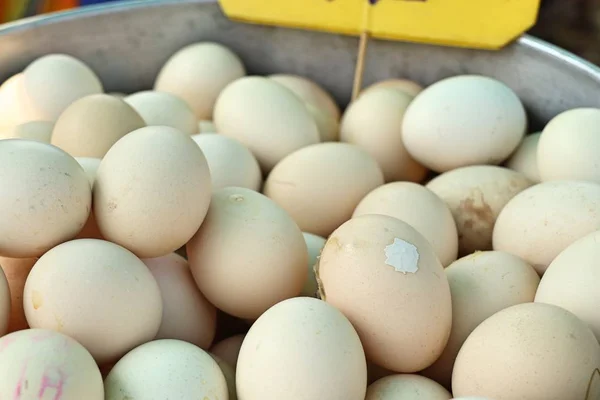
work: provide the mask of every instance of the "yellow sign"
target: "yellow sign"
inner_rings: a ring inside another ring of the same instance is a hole
[[[540,0],[220,0],[221,6],[226,15],[232,19],[253,23],[284,26],[352,35],[359,35],[366,32],[372,37],[384,39],[407,41],[464,47],[491,49],[501,48],[530,28],[536,21]]]

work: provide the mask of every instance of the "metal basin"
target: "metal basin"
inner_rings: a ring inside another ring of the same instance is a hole
[[[343,106],[350,96],[358,38],[231,22],[223,14],[214,0],[143,0],[88,7],[72,11],[27,19],[0,27],[0,81],[21,70],[36,57],[52,52],[67,53],[84,60],[99,74],[108,91],[131,92],[151,87],[159,69],[171,54],[187,44],[204,40],[217,41],[230,47],[242,57],[251,74],[266,74],[279,72],[296,73],[312,78],[329,89]],[[529,36],[525,36],[503,50],[496,52],[383,41],[372,41],[369,47],[364,84],[396,76],[409,78],[426,85],[446,77],[459,74],[481,74],[497,78],[513,88],[525,103],[531,118],[531,130],[536,129],[558,113],[567,109],[586,106],[600,107],[600,69],[566,51]]]

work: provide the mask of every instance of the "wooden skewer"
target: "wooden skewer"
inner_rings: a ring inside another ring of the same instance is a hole
[[[352,97],[353,102],[357,98],[362,88],[363,77],[364,73],[366,52],[369,38],[369,33],[365,31],[361,33],[358,51],[358,55],[355,69],[353,86]]]

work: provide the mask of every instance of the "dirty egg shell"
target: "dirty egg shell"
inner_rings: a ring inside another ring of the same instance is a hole
[[[86,349],[70,337],[54,331],[39,329],[31,329],[15,332],[0,338],[0,348],[2,352],[0,359],[0,394],[1,398],[22,399],[55,399],[58,392],[61,399],[69,400],[73,399],[104,400],[104,394],[102,377],[98,368],[92,357]]]
[[[331,142],[318,144],[301,149],[289,155],[275,167],[265,182],[264,193],[289,213],[303,231],[326,237],[344,222],[350,219],[356,206],[367,193],[384,183],[383,175],[376,161],[364,150],[352,144]]]
[[[600,346],[591,330],[573,314],[557,306],[538,303],[524,303],[502,310],[486,320],[473,331],[461,348],[455,363],[452,380],[453,392],[455,396],[484,396],[500,400],[532,400],[536,399],[557,400],[585,400],[586,391],[594,369],[600,367]]]
[[[219,133],[238,140],[252,151],[265,173],[269,172],[279,161],[291,153],[303,147],[318,143],[320,139],[317,125],[304,104],[294,93],[276,82],[264,77],[253,76],[240,79],[227,86],[220,95],[215,106],[213,121]]]
[[[524,175],[506,168],[494,166],[469,166],[450,171],[440,175],[429,182],[426,186],[444,201],[452,213],[455,220],[458,232],[459,246],[459,256],[467,255],[477,251],[491,250],[494,225],[499,214],[505,205],[517,194],[533,184]]]
[[[321,254],[316,272],[322,298],[342,311],[354,325],[361,338],[368,359],[378,365],[397,372],[410,373],[422,370],[432,364],[443,351],[450,333],[452,316],[449,284],[442,266],[429,242],[407,223],[392,217],[380,215],[363,215],[352,219],[342,225],[329,237]]]
[[[358,145],[364,149],[376,159],[383,171],[386,182],[399,181],[411,181],[418,182],[422,181],[427,173],[426,168],[416,162],[406,149],[402,137],[402,123],[407,108],[412,100],[412,97],[400,91],[392,89],[380,88],[361,95],[358,99],[351,103],[344,113],[341,123],[340,132],[341,141]]]
[[[128,134],[116,143],[104,157],[98,170],[94,188],[94,214],[101,233],[106,239],[126,247],[140,257],[147,258],[159,257],[171,253],[183,246],[195,233],[204,219],[208,208],[212,191],[208,164],[202,152],[190,136],[170,127],[146,127]]]
[[[54,123],[46,121],[31,121],[22,124],[16,125],[10,128],[3,130],[0,127],[0,139],[7,138],[17,138],[35,140],[45,143],[50,143]]]
[[[74,158],[63,151],[46,143],[22,139],[0,140],[0,180],[4,186],[0,202],[0,255],[7,257],[22,258],[37,257],[58,244],[71,239],[79,233],[86,222],[91,209],[91,190],[86,174]]]
[[[93,239],[80,239],[67,242],[55,247],[43,255],[35,264],[26,281],[23,298],[26,318],[31,327],[56,330],[69,335],[85,346],[99,364],[114,361],[131,349],[154,338],[161,324],[162,305],[159,287],[145,264],[132,253],[120,246],[109,242]]]
[[[539,173],[537,151],[541,132],[526,135],[525,137],[519,146],[507,161],[505,165],[508,168],[521,173],[532,182],[539,183],[541,179]]]
[[[451,212],[444,202],[430,190],[421,185],[410,182],[394,182],[376,188],[364,197],[354,211],[353,217],[368,214],[381,214],[397,218],[409,224],[425,237],[433,247],[440,261],[444,267],[456,260],[458,251],[458,237],[456,225]]]
[[[197,346],[183,341],[167,339],[162,339],[143,344],[125,355],[113,368],[105,380],[105,400],[121,400],[125,398],[150,400],[179,399],[199,399],[222,400],[228,398],[227,382],[217,362],[206,352]]]
[[[398,90],[413,97],[413,98],[423,91],[423,87],[419,84],[413,81],[405,79],[390,79],[388,80],[380,81],[373,84],[364,89],[360,94],[360,96],[374,89],[387,88]]]
[[[237,362],[241,346],[245,337],[245,334],[238,334],[233,336],[226,338],[215,344],[210,348],[210,352],[212,353],[230,365],[235,369],[237,366]]]
[[[365,400],[395,400],[399,399],[406,400],[449,400],[452,396],[445,388],[438,383],[432,380],[422,376],[413,374],[396,374],[382,378],[370,385],[367,389]]]
[[[306,245],[300,229],[281,207],[265,196],[250,189],[231,187],[214,192],[206,219],[198,231],[187,245],[188,258],[193,275],[200,289],[211,303],[228,314],[244,319],[255,319],[276,303],[299,294],[306,279],[306,269],[308,254]]]
[[[528,264],[518,257],[507,253],[496,251],[486,251],[475,253],[457,260],[444,270],[450,285],[452,304],[452,327],[449,340],[443,353],[434,364],[421,373],[450,389],[454,362],[462,345],[472,331],[483,321],[497,312],[514,305],[533,301],[540,280],[535,270]]]
[[[187,260],[173,253],[166,256],[142,260],[147,266],[159,285],[163,304],[161,325],[155,339],[176,339],[185,341],[207,350],[212,343],[216,330],[216,308],[208,302],[197,286],[191,273]]]
[[[552,181],[538,184],[527,189],[517,195],[505,205],[497,219],[493,233],[493,249],[509,252],[520,257],[533,266],[541,276],[548,266],[558,254],[575,241],[600,228],[600,185],[591,182],[569,181]]]
[[[236,374],[238,397],[245,400],[284,400],[325,399],[364,400],[367,376],[365,356],[360,340],[353,326],[339,310],[320,300],[306,297],[299,297],[281,302],[269,309],[253,324],[245,338],[240,351]]]
[[[320,236],[304,232],[303,234],[308,250],[308,276],[301,293],[302,296],[313,297],[317,297],[318,287],[315,275],[314,267],[325,244],[326,239]]]
[[[29,328],[26,319],[23,307],[23,296],[25,283],[30,271],[38,258],[14,258],[0,257],[0,266],[5,274],[10,292],[11,301],[10,302],[10,316],[8,326],[8,333]]]

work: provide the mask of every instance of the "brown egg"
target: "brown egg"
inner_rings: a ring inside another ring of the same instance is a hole
[[[326,113],[336,121],[340,119],[341,114],[340,109],[333,97],[324,89],[316,83],[306,78],[297,75],[281,74],[269,75],[270,79],[284,86],[293,92],[305,102]]]
[[[405,111],[413,98],[397,89],[381,88],[363,94],[348,106],[342,118],[340,129],[340,141],[358,145],[376,159],[383,171],[386,182],[399,181],[410,181],[419,182],[423,180],[427,173],[427,169],[415,161],[405,148],[402,137],[402,123]]]
[[[94,72],[85,63],[71,56],[63,54],[48,54],[33,61],[23,72],[23,87],[25,96],[35,120],[56,121],[66,108],[77,100],[89,95],[98,94],[103,92],[102,84]],[[86,126],[88,129],[94,125]]]
[[[234,316],[245,319],[257,318],[270,307],[280,301],[299,295],[306,278],[307,248],[301,231],[291,218],[275,203],[263,195],[249,189],[232,187],[214,191],[206,219],[196,234],[187,244],[187,253],[192,273],[200,289],[210,302],[223,311]]]
[[[524,175],[506,168],[494,166],[469,166],[450,171],[442,174],[431,180],[426,186],[443,200],[453,214],[458,232],[459,246],[459,256],[467,255],[476,251],[491,250],[494,225],[503,207],[516,195],[532,184]]]
[[[514,305],[533,301],[539,281],[539,277],[534,269],[521,259],[508,253],[496,251],[475,252],[458,260],[445,269],[450,286],[452,303],[452,328],[448,342],[442,354],[434,364],[421,373],[450,389],[451,384],[452,371],[455,360],[462,345],[473,330],[483,321],[497,312]]]
[[[132,253],[120,246],[106,241],[91,239],[81,239],[64,243],[47,252],[36,262],[27,279],[24,290],[24,308],[27,321],[32,328],[42,328],[55,330],[71,336],[87,348],[100,365],[114,361],[136,346],[151,340],[155,337],[161,324],[162,306],[160,290],[156,281],[144,263]]]
[[[8,325],[8,333],[29,328],[26,319],[23,307],[23,295],[25,283],[30,271],[37,260],[36,258],[12,258],[0,257],[0,265],[6,277],[10,291],[11,301],[11,308],[10,317]]]
[[[199,290],[190,271],[187,261],[176,253],[161,257],[142,260],[150,269],[160,288],[163,305],[162,320],[156,339],[179,339],[193,344],[204,349],[209,349],[215,335],[216,327],[216,308],[208,302]]]
[[[316,268],[321,297],[344,313],[357,329],[369,360],[380,366],[397,372],[410,373],[419,371],[431,365],[441,354],[449,337],[452,321],[450,292],[449,285],[442,266],[429,242],[411,226],[395,218],[381,215],[364,215],[352,219],[341,226],[328,238]]]
[[[75,157],[83,157],[102,158],[115,143],[126,134],[146,125],[142,118],[132,107],[122,100],[113,96],[104,94],[87,96],[71,104],[60,116],[56,122],[52,135],[52,144],[63,149]]]
[[[239,354],[240,349],[245,336],[245,334],[239,334],[230,337],[219,342],[215,344],[210,348],[210,352],[217,356],[224,361],[230,365],[235,369],[237,366],[237,362]]]
[[[160,71],[156,80],[154,90],[167,92],[176,95],[188,103],[199,120],[211,119],[216,99],[224,88],[230,83],[246,74],[244,66],[239,57],[226,47],[217,43],[207,42],[200,42],[182,48],[169,58]]]
[[[600,367],[600,345],[591,330],[573,314],[557,306],[538,303],[524,303],[502,310],[486,320],[473,331],[462,347],[456,360],[452,380],[453,392],[455,396],[484,396],[499,400],[580,400],[584,399],[590,380],[595,369]]]
[[[173,252],[185,244],[195,233],[204,219],[210,202],[211,188],[209,168],[205,156],[190,136],[170,127],[144,127],[127,135],[117,142],[104,157],[98,170],[94,188],[94,212],[101,234],[106,238],[127,248],[142,258],[159,257]]]
[[[6,129],[3,132],[0,127],[0,139],[5,138],[18,138],[34,140],[46,143],[50,143],[54,123],[45,121],[32,121],[17,125]]]
[[[87,176],[75,159],[63,151],[51,145],[37,141],[21,139],[0,140],[0,181],[4,185],[0,202],[0,255],[7,257],[24,258],[37,257],[58,244],[71,239],[79,233],[87,220],[91,207],[91,190]]]
[[[289,213],[303,231],[326,237],[344,222],[350,219],[355,208],[363,197],[372,190],[384,183],[383,175],[376,161],[365,151],[359,147],[351,144],[334,142],[314,145],[299,150],[289,155],[276,166],[267,178],[263,192]]]
[[[380,81],[373,84],[364,89],[359,95],[362,95],[369,91],[376,89],[385,88],[389,88],[398,90],[403,92],[413,97],[417,96],[423,89],[423,87],[417,83],[413,81],[405,79],[390,79],[388,80]]]
[[[365,400],[396,400],[400,399],[405,400],[450,400],[451,394],[439,384],[432,380],[419,375],[409,374],[397,374],[385,377],[375,382],[368,387]]]

